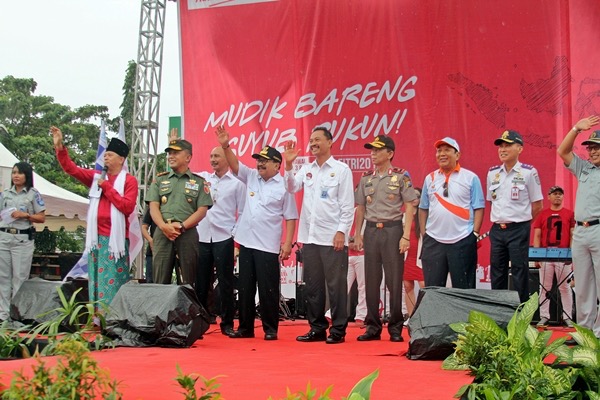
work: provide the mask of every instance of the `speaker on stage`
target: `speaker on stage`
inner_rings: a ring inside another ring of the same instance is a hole
[[[70,299],[73,294],[80,285],[73,281],[68,282],[54,281],[50,281],[39,278],[34,278],[24,282],[19,290],[11,301],[10,310],[10,316],[12,320],[18,321],[24,324],[35,325],[48,321],[56,317],[58,313],[47,313],[50,311],[63,306],[62,305],[57,289],[60,288],[67,299]],[[81,290],[76,297],[77,301],[84,303],[88,302],[87,291]],[[85,286],[87,286],[87,280],[85,280]]]
[[[135,347],[157,346],[168,347],[189,347],[209,329],[209,315],[199,303],[193,288],[188,285],[137,284],[129,283],[121,287],[112,302],[107,313],[105,334],[115,339],[115,345]]]
[[[462,289],[439,287],[427,287],[420,290],[415,310],[410,318],[408,326],[410,334],[409,349],[407,355],[410,360],[425,359],[444,359],[454,351],[454,346],[453,342],[457,340],[457,333],[450,328],[450,324],[460,322],[467,322],[470,311],[476,310],[486,314],[502,327],[506,327],[520,303],[517,292],[505,290]]]

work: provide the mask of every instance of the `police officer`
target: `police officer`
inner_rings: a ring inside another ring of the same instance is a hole
[[[508,289],[509,260],[511,264],[512,281],[522,303],[529,299],[529,256],[530,230],[531,222],[541,210],[543,196],[538,172],[533,166],[519,162],[519,156],[523,149],[524,143],[522,137],[517,131],[507,130],[494,143],[498,148],[499,157],[503,164],[490,168],[487,177],[487,194],[486,199],[491,202],[491,213],[490,217],[493,224],[490,231],[491,251],[490,259],[491,269],[491,283],[492,289]]]
[[[385,283],[390,293],[390,316],[388,331],[392,342],[403,342],[401,334],[403,325],[402,300],[402,288],[404,257],[402,253],[406,252],[410,244],[409,237],[403,234],[403,215],[401,208],[404,203],[406,208],[405,225],[411,227],[414,214],[413,200],[417,199],[417,195],[413,187],[409,173],[403,169],[391,167],[395,151],[395,145],[393,139],[380,134],[373,142],[365,144],[365,148],[370,149],[372,161],[376,169],[363,175],[356,190],[355,199],[357,206],[355,220],[356,232],[362,232],[363,221],[367,220],[364,235],[356,235],[355,244],[358,249],[362,249],[364,239],[367,316],[365,320],[366,333],[356,338],[360,341],[381,340],[382,323],[379,313],[380,287],[382,279],[382,272],[385,273]]]
[[[0,221],[0,321],[8,319],[11,300],[18,291],[24,281],[28,279],[30,273],[34,249],[34,230],[32,223],[45,223],[45,203],[39,192],[33,186],[33,169],[27,162],[19,162],[14,165],[11,176],[13,185],[0,193],[0,210],[2,214]]]
[[[568,170],[575,175],[578,180],[575,208],[574,212],[576,221],[571,248],[574,267],[574,275],[577,288],[576,293],[577,323],[593,331],[596,337],[600,337],[600,320],[597,299],[600,293],[600,189],[600,130],[593,131],[588,140],[582,143],[586,148],[589,159],[585,160],[573,153],[574,142],[580,132],[586,130],[600,123],[600,116],[591,116],[577,122],[573,128],[569,131],[558,148],[558,153]]]
[[[153,220],[157,226],[153,239],[154,244],[153,253],[153,279],[155,283],[170,284],[172,280],[172,275],[176,255],[181,269],[181,283],[195,285],[196,269],[199,254],[197,225],[205,216],[212,203],[209,187],[203,178],[192,173],[189,168],[189,164],[192,157],[192,146],[190,142],[181,139],[170,140],[169,146],[165,150],[171,172],[165,172],[158,174],[156,179],[151,185],[147,199],[150,203],[150,212]]]

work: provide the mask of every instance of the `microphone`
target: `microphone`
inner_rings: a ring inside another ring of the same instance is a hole
[[[106,176],[108,168],[107,166],[104,166],[102,170],[101,177],[100,179],[105,180],[106,178]]]

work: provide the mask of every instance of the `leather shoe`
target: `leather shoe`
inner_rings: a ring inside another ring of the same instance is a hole
[[[578,344],[573,338],[571,338],[566,340],[565,340],[564,344],[568,346],[574,346]]]
[[[238,331],[234,331],[232,334],[228,335],[230,338],[235,338],[233,339],[240,338],[254,338],[255,336],[253,332],[245,332],[237,330]]]
[[[222,334],[226,336],[230,336],[234,334],[235,334],[235,332],[233,328],[229,327],[225,328],[224,327],[221,331]]]
[[[346,342],[344,336],[332,333],[332,334],[329,335],[326,340],[326,344],[338,344]]]
[[[302,342],[309,342],[326,341],[326,333],[324,332],[317,332],[310,330],[307,334],[300,336],[297,337],[296,340]]]
[[[357,337],[357,340],[360,341],[370,341],[379,340],[381,339],[381,335],[379,334],[373,334],[368,332],[364,334]]]
[[[266,333],[264,336],[264,340],[268,341],[277,340],[278,338],[276,333]]]
[[[393,342],[402,342],[404,341],[403,337],[399,334],[394,334],[390,335],[390,341]]]

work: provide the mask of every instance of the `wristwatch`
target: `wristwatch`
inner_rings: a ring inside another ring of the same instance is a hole
[[[181,224],[180,222],[180,231],[181,233],[185,233],[187,229],[185,227],[182,222]]]

